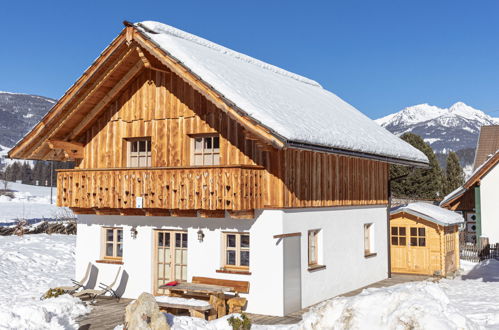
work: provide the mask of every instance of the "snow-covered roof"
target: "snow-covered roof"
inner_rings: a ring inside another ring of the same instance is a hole
[[[462,215],[456,212],[448,210],[432,204],[420,202],[415,202],[407,205],[396,207],[389,212],[393,215],[401,212],[405,212],[438,224],[443,226],[447,226],[457,224],[464,222]]]
[[[381,127],[355,108],[324,88],[317,82],[229,49],[204,39],[158,22],[145,21],[135,24],[136,28],[166,53],[180,62],[238,108],[290,145],[316,146],[386,157],[389,159],[428,164],[428,159],[423,153]]]
[[[499,159],[499,150],[496,150],[496,152],[490,155],[490,156],[487,160],[474,170],[468,179],[463,185],[464,186],[459,187],[450,193],[446,196],[444,198],[440,203],[441,206],[458,197],[462,195],[472,186],[485,175],[487,174],[490,169],[496,164]]]

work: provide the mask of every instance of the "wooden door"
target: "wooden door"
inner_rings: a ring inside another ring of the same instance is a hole
[[[427,228],[420,226],[391,226],[391,267],[393,272],[398,273],[431,274],[430,265],[430,253],[427,241]]]
[[[171,231],[159,230],[154,232],[155,237],[154,240],[155,241],[154,245],[155,249],[154,254],[154,294],[166,294],[166,290],[159,289],[160,285],[173,281],[187,281],[187,249],[188,245],[187,240],[187,232],[179,231]]]

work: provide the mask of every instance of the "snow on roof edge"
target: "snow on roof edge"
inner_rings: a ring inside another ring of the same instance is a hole
[[[464,218],[459,213],[445,209],[435,205],[427,203],[420,202],[416,202],[405,205],[399,206],[390,210],[390,215],[396,214],[402,212],[406,212],[443,226],[447,226],[462,223],[464,222]]]

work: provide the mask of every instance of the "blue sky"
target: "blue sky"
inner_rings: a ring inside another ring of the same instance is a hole
[[[2,1],[0,16],[2,31],[0,50],[0,90],[37,94],[58,99],[123,28],[122,21],[158,20],[281,67],[316,80],[372,118],[377,118],[413,104],[428,103],[446,107],[460,100],[499,118],[499,0],[464,1],[385,0],[301,1],[165,1],[92,0],[78,1],[18,1]]]

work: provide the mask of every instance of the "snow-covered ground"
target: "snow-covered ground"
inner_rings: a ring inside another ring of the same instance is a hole
[[[71,284],[70,280],[74,275],[74,253],[76,236],[72,235],[57,235],[38,234],[21,236],[0,236],[0,329],[76,329],[77,327],[74,320],[76,316],[86,313],[90,310],[77,299],[66,295],[51,299],[41,300],[39,299],[48,288],[63,285]]]
[[[270,326],[253,326],[252,329],[285,329],[290,330],[307,329],[499,329],[499,260],[489,260],[478,264],[463,262],[463,275],[455,279],[445,279],[438,281],[428,281],[405,283],[390,287],[366,289],[361,294],[351,297],[338,297],[319,304],[306,313],[300,323],[292,325]],[[86,313],[90,310],[78,300],[67,295],[52,299],[39,300],[40,296],[50,287],[69,284],[74,272],[74,258],[75,236],[38,234],[21,237],[13,236],[0,237],[0,329],[77,329],[74,319],[79,315]],[[199,329],[231,329],[225,318],[211,321],[188,317],[175,317],[168,315],[169,322],[174,330]]]
[[[56,190],[55,186],[53,189],[53,204],[50,203],[50,187],[29,185],[10,182],[7,188],[14,191],[14,199],[7,196],[0,196],[0,223],[10,223],[19,219],[33,220],[34,219],[56,219],[72,213],[67,209],[55,206]]]

